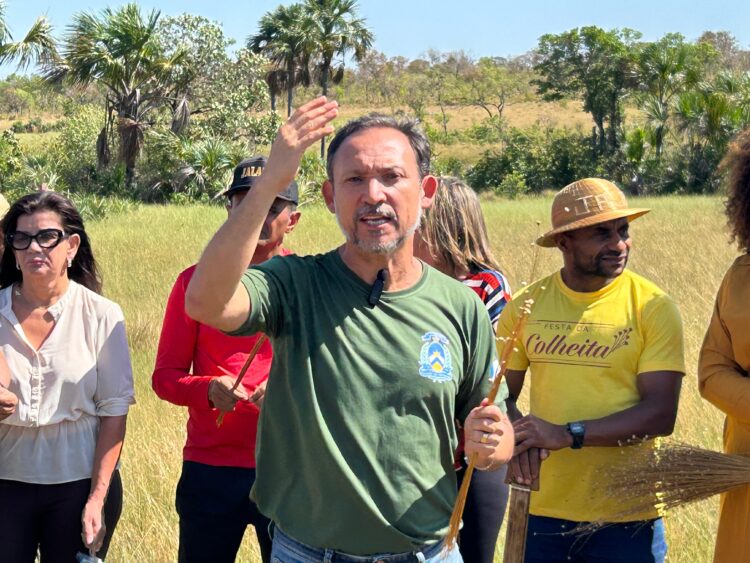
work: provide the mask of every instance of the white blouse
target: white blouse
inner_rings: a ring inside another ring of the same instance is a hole
[[[46,484],[63,483],[91,477],[100,417],[126,415],[130,405],[135,402],[132,372],[122,310],[118,305],[71,280],[67,291],[48,311],[56,321],[53,329],[39,349],[35,350],[28,341],[11,307],[13,286],[0,290],[0,346],[11,372],[10,390],[19,398],[16,413],[0,422],[0,479]]]

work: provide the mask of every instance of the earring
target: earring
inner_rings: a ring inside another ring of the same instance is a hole
[[[72,258],[68,258],[67,263],[68,268],[71,268],[72,266]]]

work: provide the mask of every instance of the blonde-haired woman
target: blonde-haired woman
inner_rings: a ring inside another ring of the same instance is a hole
[[[485,305],[494,329],[505,304],[510,300],[510,287],[490,249],[487,231],[479,200],[473,189],[458,178],[442,177],[431,208],[426,211],[415,241],[415,255],[441,272],[462,282],[476,292]],[[492,563],[496,544],[508,497],[508,489],[504,482],[506,466],[495,472],[474,471],[463,517],[464,524],[460,538],[460,550],[464,560],[479,563]],[[459,487],[467,469],[463,455],[458,455],[457,476]]]
[[[703,345],[699,361],[699,383],[702,396],[726,414],[724,433],[724,448],[727,453],[747,454],[750,450],[750,310],[750,199],[750,128],[732,144],[723,164],[729,172],[729,196],[726,207],[727,216],[733,239],[737,242],[743,254],[738,257],[726,273],[718,292],[713,314]],[[720,518],[715,550],[714,562],[745,561],[750,547],[750,486],[736,488],[722,496]]]

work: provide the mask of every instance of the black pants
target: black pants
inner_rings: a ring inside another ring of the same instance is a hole
[[[104,516],[104,520],[106,528],[102,546],[96,555],[101,559],[105,560],[109,549],[110,543],[122,512],[123,500],[123,488],[119,470],[115,470],[112,476],[108,493],[103,508]]]
[[[176,493],[176,507],[179,517],[179,543],[178,562],[183,563],[234,563],[246,528],[251,523],[255,528],[263,563],[270,561],[271,541],[268,531],[269,520],[263,516],[249,498],[250,490],[255,480],[255,469],[212,466],[185,460]]]
[[[6,480],[0,480],[0,560],[6,563],[34,563],[38,549],[41,563],[70,563],[75,561],[76,552],[89,553],[84,545],[81,536],[82,529],[81,516],[90,491],[90,478],[61,484],[37,484]],[[107,529],[103,547],[97,555],[104,559],[122,508],[122,488],[119,472],[115,470],[104,510],[104,518]]]
[[[495,548],[508,500],[508,487],[504,482],[508,466],[504,466],[496,471],[490,472],[474,470],[463,515],[463,527],[460,532],[459,541],[460,552],[464,560],[468,563],[492,563],[494,559]],[[465,474],[466,467],[464,463],[462,469],[457,472],[458,484],[459,488]]]

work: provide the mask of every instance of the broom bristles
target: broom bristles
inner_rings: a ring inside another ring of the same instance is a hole
[[[674,441],[663,442],[656,448],[639,448],[622,463],[612,467],[604,473],[601,485],[610,497],[617,500],[623,510],[615,514],[607,515],[602,521],[620,521],[632,516],[655,510],[661,517],[668,511],[690,503],[696,502],[750,483],[750,457],[713,451]]]

